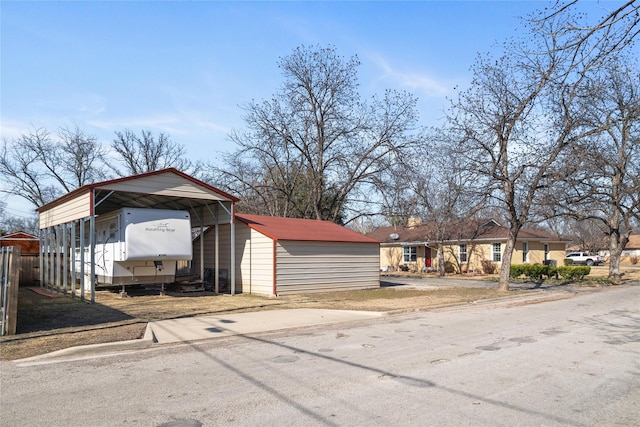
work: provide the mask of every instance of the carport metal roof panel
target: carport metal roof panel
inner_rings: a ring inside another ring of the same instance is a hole
[[[40,214],[49,218],[40,224],[48,226],[84,218],[90,215],[97,215],[125,207],[188,210],[194,213],[195,209],[220,202],[233,204],[239,200],[235,197],[173,168],[169,168],[137,175],[100,182],[85,185],[37,209]]]
[[[358,243],[379,243],[379,241],[329,221],[291,218],[263,216],[244,214],[236,214],[236,218],[240,221],[248,225],[249,227],[274,240],[303,241],[351,242]]]

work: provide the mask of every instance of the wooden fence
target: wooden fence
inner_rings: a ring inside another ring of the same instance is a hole
[[[26,254],[22,253],[20,257],[20,286],[39,286],[40,279],[39,274],[40,265],[39,264],[39,254]]]
[[[20,247],[4,247],[0,248],[0,292],[1,318],[0,333],[2,336],[7,335],[14,335],[16,332],[16,328],[18,301],[18,295],[20,276],[21,259],[20,252]]]

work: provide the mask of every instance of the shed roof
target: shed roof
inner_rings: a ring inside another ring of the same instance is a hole
[[[3,236],[0,236],[0,240],[22,240],[39,241],[39,237],[35,235],[29,233],[23,232],[19,231],[21,232],[15,232],[7,234]]]
[[[0,237],[0,247],[15,246],[19,247],[22,254],[38,254],[40,245],[39,242],[39,237],[28,233],[22,232],[14,232]]]
[[[236,218],[240,221],[248,225],[249,227],[274,240],[307,241],[346,242],[361,243],[379,243],[379,241],[329,221],[303,219],[241,214],[237,214]]]

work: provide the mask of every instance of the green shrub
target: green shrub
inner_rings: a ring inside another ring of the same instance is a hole
[[[517,278],[523,276],[529,279],[534,280],[542,280],[546,277],[548,278],[553,277],[557,277],[557,267],[551,265],[535,264],[512,264],[510,270],[510,277]]]
[[[591,268],[588,266],[576,265],[578,266],[564,266],[558,267],[550,265],[534,264],[513,264],[510,268],[510,277],[515,278],[524,277],[530,280],[543,280],[546,278],[558,278],[559,275],[562,279],[571,281],[582,280],[586,276],[590,274]]]
[[[527,272],[528,277],[532,279],[542,280],[544,275],[545,277],[548,273],[548,266],[540,264],[533,264],[528,266]]]
[[[512,264],[509,271],[509,275],[514,278],[524,276],[529,279],[536,280],[542,280],[546,277],[557,276],[557,268],[551,265],[535,264]]]
[[[585,276],[590,275],[591,267],[587,266],[576,266],[566,265],[557,268],[557,272],[563,279],[568,280],[582,280]]]
[[[569,266],[573,265],[573,262],[574,260],[570,258],[565,258],[564,260],[564,264],[565,266]]]
[[[523,275],[525,274],[525,268],[526,266],[522,264],[512,264],[510,267],[510,277],[514,278],[518,278]]]

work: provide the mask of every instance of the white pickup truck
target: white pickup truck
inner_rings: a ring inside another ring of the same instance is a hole
[[[573,252],[568,254],[567,254],[565,258],[573,260],[573,264],[585,264],[589,266],[597,265],[603,263],[604,259],[598,255],[592,255],[587,252]]]

